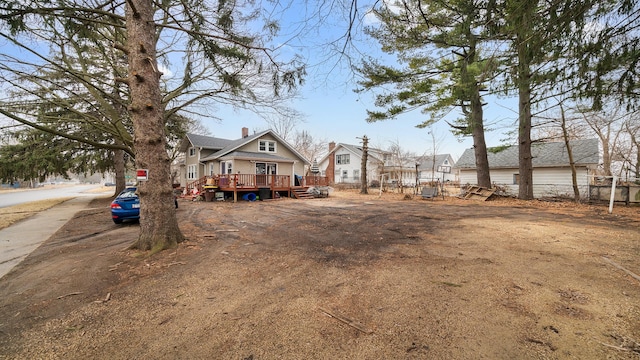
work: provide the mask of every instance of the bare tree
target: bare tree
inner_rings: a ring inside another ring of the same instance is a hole
[[[412,179],[416,176],[411,176],[415,170],[416,155],[414,153],[404,150],[400,144],[399,140],[395,140],[389,145],[388,151],[390,154],[390,165],[387,165],[386,168],[390,175],[390,179],[396,183],[402,194],[404,191],[404,187],[408,184],[405,184],[405,179]]]
[[[308,160],[312,161],[321,157],[326,153],[327,149],[327,141],[323,139],[317,139],[312,136],[307,130],[303,130],[301,131],[297,131],[292,141],[292,146],[302,155]]]
[[[640,122],[638,119],[637,115],[632,117],[626,122],[625,126],[628,133],[631,145],[629,153],[628,163],[630,167],[630,170],[634,172],[635,176],[635,181],[640,183]]]
[[[283,110],[265,117],[265,120],[270,128],[276,132],[281,137],[288,142],[292,142],[293,138],[296,134],[296,129],[297,125],[305,122],[303,114],[293,109],[280,109]]]
[[[620,145],[619,140],[625,130],[624,125],[629,113],[618,107],[611,106],[601,112],[587,111],[582,111],[581,114],[585,122],[599,139],[602,147],[603,169],[603,176],[613,176],[613,163],[617,160],[617,156],[620,152]]]

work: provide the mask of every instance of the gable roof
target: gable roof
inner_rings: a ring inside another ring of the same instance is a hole
[[[196,148],[201,148],[205,149],[218,150],[222,149],[230,144],[232,140],[201,135],[193,134],[186,134],[185,138],[184,138],[180,144],[179,149],[182,152],[186,152],[189,147],[192,146]]]
[[[243,146],[265,135],[269,134],[275,138],[278,142],[280,144],[289,150],[307,165],[311,165],[309,161],[283,139],[272,130],[270,129],[236,140],[224,140],[227,142],[225,146],[218,151],[200,160],[203,161],[216,160],[223,156],[226,156]],[[235,152],[238,154],[248,154],[248,152]],[[283,157],[276,157],[282,159],[288,159]],[[263,155],[262,158],[266,158]]]
[[[450,160],[449,166],[453,167],[455,165],[453,159],[450,154],[438,154],[434,156],[432,155],[427,155],[419,157],[415,161],[419,163],[419,170],[424,171],[430,171],[433,169],[437,170],[439,166],[443,164],[445,160]]]
[[[332,153],[334,153],[341,147],[352,153],[361,159],[363,154],[362,147],[361,145],[353,145],[351,144],[337,143],[333,150],[324,155],[319,162],[320,163],[324,162]],[[373,158],[368,160],[368,161],[372,160],[381,161],[382,154],[387,153],[386,151],[374,148],[368,147],[368,158]]]
[[[568,154],[564,142],[543,142],[532,144],[531,149],[533,158],[532,163],[534,168],[539,167],[554,167],[569,166]],[[571,140],[570,145],[573,155],[574,161],[576,165],[597,165],[599,162],[599,142],[597,139]],[[489,168],[519,168],[519,146],[511,146],[503,150],[495,153],[489,152],[488,156]],[[466,149],[454,167],[461,169],[475,169],[475,159],[474,148]]]

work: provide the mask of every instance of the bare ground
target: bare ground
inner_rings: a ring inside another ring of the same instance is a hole
[[[140,231],[137,223],[117,227],[109,220],[108,200],[99,200],[77,216],[0,281],[0,359],[465,359],[640,359],[640,280],[633,277],[640,273],[640,209],[617,207],[611,216],[605,206],[595,206],[503,200],[484,202],[456,200],[403,200],[399,195],[365,196],[340,191],[328,199],[230,203],[181,202],[177,213],[188,240],[176,249],[149,256],[126,249]]]

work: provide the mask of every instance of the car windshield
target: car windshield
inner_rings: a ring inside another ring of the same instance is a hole
[[[136,190],[137,189],[127,189],[121,193],[118,197],[121,198],[133,198],[137,197]]]

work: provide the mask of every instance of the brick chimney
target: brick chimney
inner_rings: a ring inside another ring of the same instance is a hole
[[[243,127],[242,130],[242,138],[245,138],[249,136],[249,129],[247,127]]]
[[[333,185],[335,181],[335,153],[332,151],[336,148],[336,143],[332,141],[332,142],[329,143],[329,149],[328,164],[325,173],[329,181],[329,184]]]

